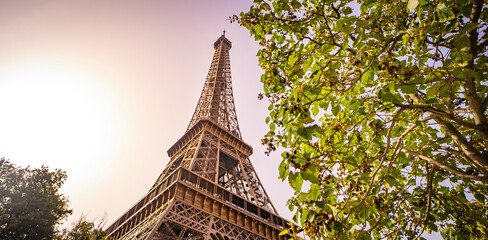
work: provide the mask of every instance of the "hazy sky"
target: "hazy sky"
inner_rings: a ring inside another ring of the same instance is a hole
[[[61,191],[69,197],[74,212],[69,221],[76,219],[82,214],[87,214],[89,219],[99,218],[106,213],[110,224],[144,196],[169,161],[166,151],[184,134],[200,95],[214,51],[213,44],[225,28],[227,37],[233,44],[230,54],[234,94],[237,114],[244,141],[254,147],[254,153],[250,158],[268,194],[280,214],[288,220],[292,217],[284,202],[293,194],[287,183],[279,182],[277,167],[281,158],[277,153],[266,156],[259,140],[267,130],[264,120],[267,113],[267,100],[258,101],[257,96],[262,88],[256,54],[258,47],[245,29],[228,21],[228,17],[248,9],[252,1],[208,0],[180,1],[146,0],[132,1],[110,0],[57,1],[43,0],[0,1],[0,155],[23,167],[28,165],[39,168],[42,164],[67,171],[68,178]]]

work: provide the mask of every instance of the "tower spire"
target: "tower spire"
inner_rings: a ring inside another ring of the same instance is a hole
[[[237,119],[235,108],[232,86],[229,51],[233,45],[225,36],[225,29],[221,35],[214,44],[215,53],[199,100],[189,125],[187,131],[191,129],[199,120],[210,120],[241,139],[241,135]]]

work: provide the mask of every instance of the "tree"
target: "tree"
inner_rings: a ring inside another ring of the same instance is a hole
[[[98,225],[95,225],[95,223],[86,219],[86,216],[82,215],[77,222],[73,223],[73,227],[70,229],[63,229],[63,231],[56,236],[55,240],[107,240],[106,236],[106,232],[102,230],[104,222],[104,220],[100,221]]]
[[[488,10],[483,0],[406,0],[398,1],[382,0],[334,1],[330,0],[272,1],[255,0],[249,11],[232,18],[246,28],[262,47],[258,52],[260,66],[265,70],[260,80],[264,83],[264,96],[270,101],[268,123],[270,130],[263,140],[270,152],[281,146],[284,150],[279,168],[280,178],[289,182],[297,193],[288,203],[307,235],[314,238],[355,239],[385,238],[392,239],[421,239],[424,232],[439,231],[443,237],[452,239],[485,238],[488,234],[488,156],[487,83],[488,57],[486,51],[488,43]]]
[[[18,167],[1,157],[0,162],[0,239],[4,240],[33,239],[31,240],[52,239],[55,233],[55,225],[71,213],[68,207],[68,201],[66,197],[58,192],[66,177],[66,173],[58,169],[52,172],[45,166],[35,169]]]

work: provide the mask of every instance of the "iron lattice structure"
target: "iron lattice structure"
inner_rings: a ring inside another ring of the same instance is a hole
[[[168,151],[170,161],[147,194],[107,229],[108,236],[116,240],[142,239],[207,240],[243,240],[288,239],[290,236],[279,236],[280,232],[287,227],[287,221],[279,216],[264,189],[249,159],[253,149],[242,140],[235,109],[230,71],[229,51],[232,44],[223,34],[214,44],[215,52],[198,104],[186,132]]]

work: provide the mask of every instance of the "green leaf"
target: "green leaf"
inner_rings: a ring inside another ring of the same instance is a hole
[[[342,18],[339,18],[337,21],[337,25],[336,23],[335,27],[338,32],[342,32],[342,28],[344,24],[344,20],[346,19]]]
[[[374,72],[371,70],[367,70],[369,71],[365,72],[361,78],[361,80],[363,83],[369,81],[374,80]]]
[[[440,22],[445,22],[454,18],[455,16],[453,12],[443,3],[439,3],[436,8],[435,11],[436,20]]]
[[[334,105],[336,106],[332,107],[332,112],[334,116],[338,116],[337,115],[341,109],[340,105]]]
[[[398,181],[393,176],[389,175],[387,175],[386,178],[385,186],[388,188],[390,188],[397,185],[398,183]]]
[[[295,9],[299,9],[301,7],[301,3],[298,1],[294,0],[290,2],[290,5]]]
[[[353,28],[348,25],[344,25],[342,29],[342,32],[346,34],[349,34],[355,29]]]
[[[311,166],[311,167],[306,168],[304,172],[303,170],[301,173],[303,179],[308,181],[312,183],[317,183],[318,181],[318,171],[316,167],[315,166]]]
[[[352,13],[352,8],[348,7],[344,7],[342,10],[342,12],[346,15],[348,15]]]
[[[443,86],[442,85],[445,83],[439,82],[435,84],[432,87],[428,88],[426,93],[427,93],[428,100],[429,99],[435,99],[437,97],[439,88]]]
[[[311,57],[310,57],[306,59],[302,65],[302,68],[303,72],[307,72],[313,62],[313,58]]]
[[[354,101],[352,105],[350,107],[351,110],[356,111],[358,110],[361,105],[361,102],[357,100],[355,101]]]
[[[294,173],[290,174],[288,180],[289,178],[289,183],[292,188],[297,192],[300,192],[302,187],[303,181],[303,179],[300,173],[298,172],[299,173]]]
[[[313,105],[311,111],[313,115],[313,116],[317,116],[319,112],[320,108],[319,104],[317,103]]]
[[[460,51],[466,51],[469,49],[470,45],[470,41],[469,37],[465,34],[459,34],[454,40],[454,42],[453,42],[456,49]]]
[[[476,73],[472,70],[467,68],[457,68],[453,70],[453,74],[457,77],[463,79],[470,78],[472,78],[476,77]]]
[[[278,38],[278,43],[282,44],[284,42],[285,38],[285,36],[283,35],[282,35],[278,36],[277,40]]]
[[[335,48],[335,46],[330,44],[324,44],[319,48],[319,52],[323,54],[327,54]]]
[[[416,85],[402,85],[401,88],[402,92],[406,94],[414,94],[417,92],[417,88]]]
[[[271,6],[267,3],[266,2],[262,2],[260,7],[262,10],[269,11],[271,10]]]
[[[311,72],[314,73],[319,70],[323,68],[318,64],[317,63],[313,64],[313,65],[311,69]]]
[[[312,201],[316,201],[321,194],[321,190],[319,185],[315,184],[311,184],[309,192],[308,199]]]
[[[396,86],[395,82],[390,82],[388,85],[390,93],[395,94],[396,90]]]
[[[279,178],[283,180],[288,176],[289,172],[289,165],[287,161],[285,160],[284,160],[280,163],[279,168]]]
[[[382,102],[386,103],[390,103],[399,104],[404,100],[400,100],[403,99],[402,97],[396,94],[393,94],[389,92],[382,92],[381,94],[381,98]]]
[[[311,140],[315,132],[316,133],[321,134],[323,131],[318,125],[314,124],[314,125],[307,127],[303,128],[300,134],[300,136],[307,140]]]
[[[417,7],[419,3],[419,1],[417,0],[409,0],[407,6],[408,10],[411,12],[413,12]]]
[[[407,45],[410,38],[410,35],[408,34],[404,34],[402,37],[402,44],[407,47],[409,46]]]

